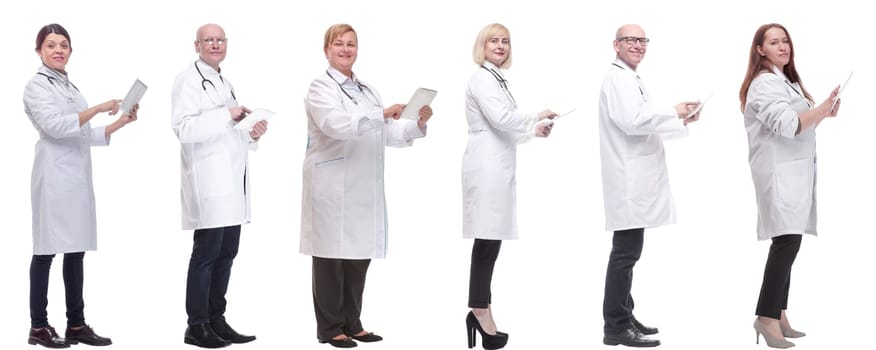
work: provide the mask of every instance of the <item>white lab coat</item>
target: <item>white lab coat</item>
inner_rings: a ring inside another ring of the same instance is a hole
[[[414,121],[405,119],[384,121],[382,104],[379,94],[373,86],[358,81],[356,76],[351,80],[332,67],[312,81],[304,101],[308,125],[308,141],[303,167],[303,181],[300,250],[302,254],[325,258],[346,259],[385,258],[387,248],[387,216],[384,191],[384,146],[406,147],[412,145],[413,139],[425,136]],[[355,104],[342,91],[339,83],[344,85],[347,91],[359,104]]]
[[[795,135],[799,123],[798,114],[808,110],[812,107],[802,94],[802,90],[797,83],[791,84],[779,70],[774,73],[762,73],[753,80],[749,88],[744,113],[744,120],[749,142],[749,160],[758,209],[757,231],[758,239],[763,240],[785,234],[816,234],[816,152],[815,127],[811,127]]]
[[[462,161],[463,222],[463,237],[498,240],[508,240],[517,239],[516,173],[516,145],[534,137],[534,127],[537,117],[537,113],[527,114],[517,112],[517,105],[507,88],[502,86],[497,78],[486,69],[479,67],[470,78],[466,92],[466,115],[469,126],[468,142]],[[495,72],[504,80],[501,70],[488,61],[482,65]]]
[[[92,128],[88,122],[80,127],[78,113],[88,108],[86,100],[65,75],[42,65],[37,72],[48,76],[37,74],[26,85],[23,98],[26,113],[39,134],[39,139],[36,143],[31,183],[33,254],[44,255],[96,250],[96,224],[95,201],[93,190],[90,147],[109,145],[104,126]]]
[[[606,226],[607,231],[654,227],[674,223],[676,215],[674,204],[669,184],[663,144],[664,139],[687,136],[687,128],[672,107],[659,108],[652,106],[648,92],[637,73],[618,58],[612,65],[603,82],[599,103],[599,117],[600,145]]]
[[[193,63],[175,78],[172,94],[172,127],[181,144],[181,189],[182,229],[191,230],[232,226],[250,222],[250,189],[247,168],[248,149],[256,147],[254,141],[246,131],[234,129],[235,122],[231,118],[229,107],[238,105],[233,95],[233,88],[228,80],[200,59],[197,64],[205,78],[212,81],[203,83]]]

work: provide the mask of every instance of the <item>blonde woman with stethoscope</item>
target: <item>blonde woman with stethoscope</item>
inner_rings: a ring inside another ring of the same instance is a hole
[[[469,126],[468,144],[462,162],[463,212],[463,238],[475,238],[472,250],[468,306],[472,309],[466,319],[468,345],[471,349],[475,344],[475,329],[482,335],[482,344],[485,349],[498,349],[504,347],[508,340],[508,334],[498,331],[491,314],[491,284],[492,274],[502,241],[517,239],[516,212],[516,146],[535,137],[548,137],[552,127],[552,121],[538,122],[557,115],[549,110],[526,114],[517,111],[517,103],[510,91],[502,70],[511,67],[511,43],[508,28],[496,23],[484,27],[478,35],[473,48],[473,60],[479,65],[469,81],[466,96],[466,115]]]
[[[303,167],[303,179],[300,253],[312,256],[313,276],[313,296],[319,342],[338,347],[354,347],[360,342],[379,342],[382,337],[364,329],[360,318],[366,275],[371,259],[385,257],[388,228],[384,190],[384,154],[386,146],[403,147],[411,146],[414,140],[426,136],[426,124],[433,114],[430,106],[419,109],[419,120],[398,119],[405,105],[397,104],[384,108],[380,96],[374,87],[362,81],[352,70],[358,54],[358,39],[355,30],[349,24],[336,24],[327,29],[324,39],[324,53],[330,66],[313,80],[305,99],[307,118],[308,140]]]

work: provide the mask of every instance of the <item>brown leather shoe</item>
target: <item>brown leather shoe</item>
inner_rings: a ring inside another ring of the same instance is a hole
[[[91,327],[87,325],[83,325],[79,329],[68,327],[65,332],[65,337],[68,344],[76,344],[81,343],[93,346],[104,346],[111,345],[112,343],[111,339],[99,336],[95,333]]]
[[[70,345],[66,343],[64,338],[60,338],[52,326],[37,329],[31,328],[29,335],[28,343],[32,345],[38,344],[50,348],[68,348]]]

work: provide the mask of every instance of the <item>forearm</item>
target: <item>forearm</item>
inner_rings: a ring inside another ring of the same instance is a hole
[[[108,137],[107,138],[115,132],[122,128],[125,124],[120,121],[122,120],[116,120],[116,121],[112,123],[105,126],[105,137]]]
[[[81,126],[87,123],[94,117],[99,113],[98,108],[100,106],[93,106],[83,111],[78,114],[79,118],[79,126]]]
[[[798,114],[798,122],[797,134],[802,132],[811,127],[815,127],[829,114],[824,109],[824,105],[819,105],[818,107],[809,110]]]

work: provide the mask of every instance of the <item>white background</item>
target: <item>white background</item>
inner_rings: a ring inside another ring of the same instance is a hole
[[[270,108],[277,113],[250,164],[253,183],[253,223],[245,226],[228,296],[228,321],[241,332],[259,336],[256,342],[235,347],[254,349],[328,349],[316,342],[311,293],[310,257],[298,255],[301,167],[306,141],[306,120],[302,101],[311,80],[327,68],[321,45],[328,25],[347,21],[358,30],[360,48],[355,73],[378,88],[386,103],[405,103],[419,86],[438,90],[428,136],[410,149],[388,150],[386,178],[390,220],[390,257],[371,263],[362,318],[366,328],[385,336],[385,342],[360,346],[375,349],[463,349],[471,241],[461,239],[460,165],[467,137],[464,109],[464,88],[475,69],[470,49],[478,31],[488,23],[501,22],[511,29],[514,65],[506,74],[522,111],[578,109],[558,122],[551,137],[520,146],[518,153],[519,240],[504,243],[494,276],[494,312],[500,329],[512,334],[507,349],[601,349],[603,281],[612,236],[604,231],[597,128],[598,90],[613,58],[612,41],[616,27],[629,22],[641,23],[652,40],[639,71],[655,99],[669,105],[714,94],[688,138],[667,143],[667,160],[678,211],[678,224],[647,230],[644,253],[635,273],[636,314],[645,324],[659,326],[663,349],[751,349],[752,324],[768,243],[755,241],[756,209],[747,161],[747,142],[737,98],[751,39],[758,25],[777,21],[788,28],[796,45],[797,65],[806,87],[819,102],[854,69],[839,117],[824,121],[818,129],[819,238],[806,236],[794,269],[789,312],[795,327],[810,334],[796,342],[801,349],[871,349],[869,333],[874,312],[872,199],[876,194],[872,171],[872,116],[866,103],[872,77],[873,35],[864,2],[725,1],[719,3],[681,0],[580,3],[565,1],[452,3],[413,1],[314,1],[303,3],[250,0],[197,2],[35,1],[6,6],[0,15],[4,51],[0,71],[0,104],[4,109],[2,194],[4,254],[0,254],[0,349],[24,349],[28,327],[28,268],[32,252],[29,184],[36,133],[23,111],[22,90],[41,63],[33,50],[37,30],[47,23],[59,22],[70,31],[74,50],[67,71],[92,105],[124,95],[136,77],[150,86],[141,104],[140,119],[114,135],[110,147],[92,149],[100,250],[86,254],[86,319],[100,334],[112,337],[117,349],[191,349],[182,343],[185,326],[184,289],[192,232],[180,230],[178,142],[170,126],[170,91],[173,78],[196,58],[192,43],[197,27],[210,21],[223,25],[230,40],[223,73],[234,83],[239,101],[249,107]],[[63,335],[65,321],[60,256],[51,270],[49,320]],[[91,124],[110,123],[115,118],[100,114]]]

